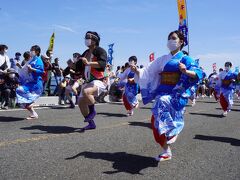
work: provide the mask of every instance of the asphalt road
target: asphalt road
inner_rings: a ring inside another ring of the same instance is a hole
[[[97,129],[88,131],[82,133],[79,128],[84,126],[83,119],[79,112],[78,108],[72,109],[68,109],[63,107],[41,108],[37,110],[40,118],[37,120],[23,120],[28,114],[23,110],[0,111],[0,179],[21,179],[25,180],[46,179],[79,179],[83,180],[90,179],[161,179],[165,180],[182,179],[229,179],[240,179],[240,101],[236,101],[231,112],[223,119],[221,115],[222,112],[219,105],[211,99],[200,99],[194,107],[187,107],[185,118],[185,127],[178,139],[172,146],[173,156],[173,160],[157,163],[153,158],[161,152],[159,145],[155,143],[150,127],[151,105],[145,106],[141,105],[139,109],[137,109],[132,117],[126,117],[123,105],[117,104],[103,104],[97,105],[97,114],[96,119]]]

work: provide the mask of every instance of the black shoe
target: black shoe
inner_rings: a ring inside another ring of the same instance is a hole
[[[74,109],[76,107],[74,106],[76,105],[72,104],[68,107]]]

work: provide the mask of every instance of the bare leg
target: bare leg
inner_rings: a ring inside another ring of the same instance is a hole
[[[96,127],[94,120],[96,113],[94,106],[95,101],[94,96],[94,95],[98,90],[98,88],[97,87],[90,84],[86,86],[82,89],[82,96],[79,101],[79,107],[81,112],[85,119],[84,122],[88,122],[89,124],[82,129],[85,130],[95,129]]]
[[[79,105],[78,103],[81,112],[84,117],[85,117],[89,114],[89,110],[88,106],[91,105],[93,105],[95,102],[94,95],[93,95],[96,91],[97,93],[98,88],[96,86],[92,86],[91,85],[84,87],[82,90],[82,96],[79,101]]]
[[[86,105],[85,98],[83,97],[82,96],[79,100],[78,105],[81,112],[84,117],[86,117],[89,113],[88,105]]]
[[[91,105],[95,103],[95,100],[94,95],[96,91],[97,93],[98,88],[95,86],[91,87],[87,87],[83,89],[83,98],[84,96],[86,103],[87,101],[87,105]]]
[[[165,152],[167,152],[171,153],[171,150],[170,145],[169,143],[168,145],[166,140],[162,147],[163,148]]]
[[[31,114],[29,119],[38,118],[38,114],[36,112],[33,107],[33,104],[31,104],[25,108],[31,113]],[[34,118],[31,118],[32,117]]]

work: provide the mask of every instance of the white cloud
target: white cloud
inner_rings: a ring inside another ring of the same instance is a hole
[[[226,60],[230,61],[236,59],[240,59],[240,53],[208,53],[206,54],[202,54],[196,55],[196,57],[201,59],[208,60],[213,60],[217,61],[221,60],[228,61]]]
[[[226,37],[222,38],[222,40],[226,41],[230,41],[226,43],[229,43],[240,44],[240,36],[229,36],[231,37]]]
[[[200,60],[200,66],[204,66],[203,67],[206,71],[208,73],[212,72],[212,64],[215,63],[217,64],[217,68],[224,67],[224,63],[227,61],[228,61],[232,62],[233,66],[233,67],[240,66],[240,53],[235,53],[224,52],[220,53],[213,53],[199,54],[195,56],[192,57],[197,58],[201,59]]]
[[[54,28],[59,29],[65,31],[71,32],[74,33],[78,33],[70,27],[61,25],[53,25]]]

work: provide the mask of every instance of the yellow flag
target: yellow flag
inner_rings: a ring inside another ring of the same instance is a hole
[[[48,51],[53,51],[54,43],[55,35],[54,31],[52,35],[53,36],[51,36],[49,44]]]
[[[182,31],[183,34],[185,39],[184,40],[184,44],[185,46],[188,45],[188,29],[187,18],[187,14],[186,1],[184,0],[177,0],[178,9],[179,17],[179,30]]]
[[[178,6],[179,18],[179,22],[182,26],[185,22],[183,21],[185,21],[187,17],[186,14],[186,7],[185,0],[177,0]]]

